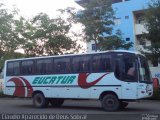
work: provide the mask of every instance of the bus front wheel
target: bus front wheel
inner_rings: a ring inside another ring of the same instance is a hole
[[[103,110],[110,111],[115,111],[119,109],[120,105],[120,101],[118,100],[117,96],[116,96],[113,94],[109,94],[105,95],[102,99],[101,103],[103,108],[105,109]]]
[[[47,99],[46,99],[42,93],[36,93],[33,97],[33,105],[38,108],[42,108],[46,107],[49,103]]]

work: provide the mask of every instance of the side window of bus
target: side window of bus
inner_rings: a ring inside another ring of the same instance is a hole
[[[33,74],[34,68],[34,61],[32,60],[25,60],[27,61],[22,61],[21,66],[21,73],[22,75],[26,75]]]
[[[72,62],[73,66],[73,72],[79,73],[80,72],[90,72],[90,56],[76,56],[78,57],[74,57]]]
[[[99,55],[95,56],[93,56],[92,61],[92,72],[99,72],[101,69],[101,56]]]
[[[7,75],[9,76],[13,76],[11,75],[15,76],[20,74],[20,66],[19,62],[8,62],[7,65]]]
[[[92,72],[107,72],[111,71],[112,67],[111,69],[111,56],[109,55],[94,55],[92,59]]]
[[[54,61],[54,73],[70,73],[71,71],[70,58],[55,58]]]
[[[50,59],[40,59],[36,61],[36,73],[39,74],[47,74],[52,73],[52,58],[48,58]]]
[[[111,56],[109,55],[102,55],[101,58],[102,56],[101,61],[101,70],[102,72],[106,72],[111,71],[112,67],[110,66],[112,65],[111,62]]]

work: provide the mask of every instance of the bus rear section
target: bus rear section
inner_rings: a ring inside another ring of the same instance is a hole
[[[152,96],[153,92],[152,82],[150,78],[150,74],[146,60],[142,55],[139,55],[132,52],[125,51],[125,52],[114,51],[112,52],[102,52],[90,54],[59,56],[40,57],[23,59],[9,60],[5,62],[4,76],[5,84],[5,94],[20,97],[32,97],[34,106],[40,108],[46,107],[50,104],[53,106],[61,106],[65,99],[89,99],[100,100],[103,108],[107,111],[114,111],[123,108],[127,107],[129,101],[133,101],[144,98]]]

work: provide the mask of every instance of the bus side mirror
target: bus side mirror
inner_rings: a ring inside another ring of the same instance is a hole
[[[0,67],[0,72],[1,74],[2,70]]]

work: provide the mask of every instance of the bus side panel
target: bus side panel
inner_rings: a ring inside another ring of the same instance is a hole
[[[137,99],[137,93],[138,95],[137,90],[137,82],[123,82],[122,85],[122,91],[123,95],[122,93],[122,99],[133,99],[133,100]]]
[[[117,79],[116,78],[113,72],[112,72],[107,74],[101,79],[103,80],[100,80],[97,84],[92,87],[91,88],[91,98],[95,99],[99,98],[100,95],[104,92],[111,92],[115,93],[118,97],[120,100],[122,95],[122,94],[121,90],[122,92],[122,87],[121,85],[122,83],[123,82]],[[88,79],[92,80],[100,78],[102,76],[103,76],[104,73],[93,73],[93,75]]]
[[[110,91],[114,92],[121,100],[121,85],[122,81],[117,80],[114,75],[114,73],[90,73],[92,74],[85,73],[81,73],[79,74],[69,74],[49,75],[38,75],[32,76],[12,77],[7,77],[7,90],[6,94],[22,97],[31,97],[33,92],[38,91],[39,91],[43,92],[44,96],[48,98],[71,98],[90,99],[99,99],[99,97],[103,92]],[[19,92],[17,94],[16,90],[17,91]]]
[[[78,99],[90,99],[91,98],[90,95],[90,89],[83,89],[77,86],[75,87],[68,87],[56,88],[52,88],[51,93],[52,97],[55,98],[72,98],[75,99],[73,98]]]

